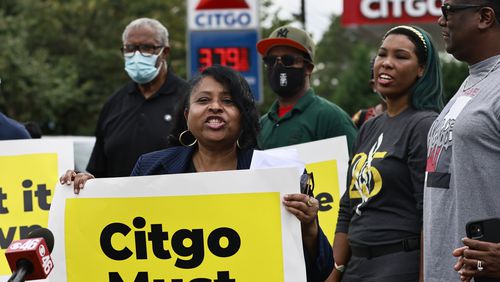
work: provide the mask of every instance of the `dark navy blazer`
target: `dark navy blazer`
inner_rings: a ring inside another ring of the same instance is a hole
[[[186,173],[192,160],[192,156],[194,152],[194,147],[187,147],[179,146],[177,147],[171,147],[166,149],[145,154],[139,158],[131,174],[133,176],[156,175],[182,173]],[[238,156],[237,169],[249,169],[253,154],[253,149],[247,149],[245,150],[238,150]]]
[[[131,176],[155,175],[185,173],[188,169],[191,162],[194,151],[194,147],[183,147],[179,146],[157,151],[142,155],[137,162],[132,172]],[[306,261],[307,281],[310,282],[324,281],[332,271],[334,262],[332,248],[321,228],[319,228],[318,243],[318,254],[315,261],[311,261],[307,252],[304,247],[304,254]],[[238,150],[237,169],[249,169],[253,154],[253,149]]]

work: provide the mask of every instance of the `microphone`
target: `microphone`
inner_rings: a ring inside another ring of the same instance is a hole
[[[14,241],[9,246],[5,252],[5,255],[9,264],[10,268],[13,273],[7,282],[20,282],[30,280],[43,279],[47,277],[54,267],[50,254],[54,246],[54,237],[51,231],[45,228],[39,228],[29,233],[28,238]]]

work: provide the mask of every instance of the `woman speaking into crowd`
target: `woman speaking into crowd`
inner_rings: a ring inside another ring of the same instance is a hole
[[[420,269],[420,247],[422,227],[423,192],[427,150],[427,133],[438,112],[442,107],[442,82],[438,54],[428,34],[420,28],[409,26],[399,26],[389,30],[385,35],[374,62],[374,74],[375,88],[383,97],[387,105],[387,110],[382,114],[366,122],[361,128],[356,140],[348,172],[348,178],[346,191],[341,200],[334,246],[335,268],[333,277],[335,281],[382,281],[386,282],[419,281]]]

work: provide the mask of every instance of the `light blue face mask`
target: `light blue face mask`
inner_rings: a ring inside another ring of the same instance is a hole
[[[151,82],[158,74],[162,66],[163,62],[156,68],[156,63],[157,59],[164,49],[162,48],[158,55],[144,56],[137,49],[132,57],[125,57],[125,69],[129,76],[132,80],[139,84],[145,84]]]

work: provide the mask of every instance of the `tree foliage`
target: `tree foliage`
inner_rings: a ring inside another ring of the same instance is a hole
[[[135,1],[125,0],[90,0],[86,1],[68,0],[64,1],[48,0],[3,0],[0,4],[0,41],[3,47],[0,57],[0,74],[3,82],[0,100],[0,110],[21,121],[32,120],[39,122],[46,134],[92,134],[95,126],[98,114],[106,98],[128,79],[123,70],[123,61],[119,49],[121,45],[121,35],[125,26],[132,20],[139,17],[148,17],[157,18],[169,29],[172,45],[170,64],[182,77],[186,74],[185,54],[185,1],[181,0],[158,1],[152,0]]]
[[[170,0],[166,1],[148,0],[137,1],[127,0],[1,0],[0,5],[0,43],[2,47],[0,54],[0,76],[1,80],[0,111],[20,121],[37,121],[45,134],[92,135],[100,109],[107,98],[128,79],[123,69],[123,60],[119,49],[121,45],[121,35],[125,26],[132,20],[139,17],[151,17],[160,20],[169,29],[171,46],[170,66],[180,77],[186,77],[186,0]],[[363,40],[363,36],[355,30],[342,27],[338,17],[332,16],[331,25],[318,45],[314,72],[312,81],[317,93],[335,102],[352,114],[359,109],[378,103],[368,85],[370,60],[378,47]],[[443,65],[446,95],[449,99],[468,72],[465,65],[444,60]],[[286,19],[278,17],[281,11],[271,12],[272,0],[262,0],[261,5],[261,21],[270,23],[260,31],[263,38],[277,27],[298,20],[293,17]],[[264,103],[258,108],[265,113],[275,97],[268,85],[264,70]]]
[[[373,92],[368,83],[370,78],[370,61],[373,56],[375,49],[359,39],[361,35],[357,34],[355,30],[349,30],[341,26],[340,21],[340,17],[332,17],[332,21],[329,29],[324,35],[317,48],[317,67],[315,82],[317,93],[336,103],[347,112],[352,115],[360,109],[375,105],[379,102],[377,96],[373,95]]]

